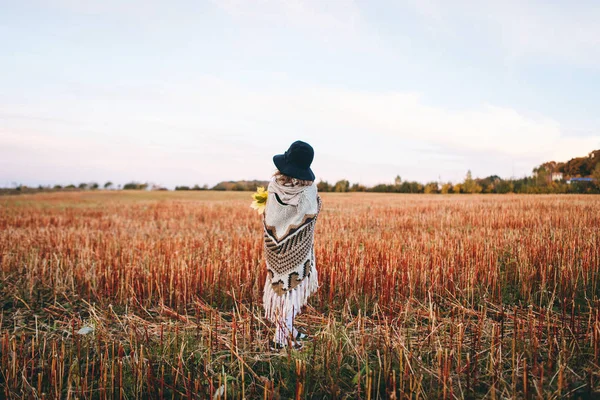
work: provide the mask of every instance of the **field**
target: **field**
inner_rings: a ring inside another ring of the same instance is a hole
[[[567,195],[528,196],[508,195],[444,195],[323,194],[323,211],[318,220],[315,246],[321,287],[296,322],[313,336],[302,351],[271,352],[268,345],[274,329],[262,316],[261,299],[266,274],[262,252],[261,218],[250,208],[249,192],[97,192],[10,196],[0,197],[0,397],[15,398],[123,399],[128,398],[352,398],[587,398],[600,396],[600,197]]]

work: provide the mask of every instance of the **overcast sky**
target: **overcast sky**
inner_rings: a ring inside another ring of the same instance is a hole
[[[313,168],[318,179],[333,181],[343,178],[369,185],[395,179],[459,181],[470,168],[475,176],[524,176],[544,160],[564,161],[600,148],[600,3],[596,1],[470,1],[422,0],[390,1],[279,0],[169,1],[135,0],[87,0],[0,1],[0,187],[14,182],[31,185],[60,183],[149,181],[172,187],[178,184],[214,184],[221,180],[266,179],[273,173],[272,155],[283,152],[296,138],[309,142],[315,149]]]

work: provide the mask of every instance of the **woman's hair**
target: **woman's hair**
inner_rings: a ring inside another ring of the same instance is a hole
[[[313,181],[307,180],[302,180],[290,177],[284,174],[278,170],[277,169],[273,175],[278,183],[282,185],[295,186],[308,186],[312,185]]]

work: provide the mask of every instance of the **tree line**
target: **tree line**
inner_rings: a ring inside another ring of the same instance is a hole
[[[600,150],[594,150],[584,157],[577,157],[565,162],[548,161],[534,168],[532,176],[515,179],[503,179],[496,175],[492,175],[484,178],[473,178],[471,171],[468,171],[463,181],[458,183],[432,181],[427,183],[422,183],[415,181],[405,181],[398,175],[392,183],[382,183],[370,187],[357,183],[350,183],[346,178],[333,183],[321,180],[317,183],[318,191],[323,192],[373,192],[396,193],[451,194],[497,193],[499,194],[510,193],[540,194],[545,193],[600,193]],[[32,192],[47,191],[97,190],[102,188],[106,190],[168,190],[167,188],[151,183],[130,182],[123,185],[116,185],[110,180],[101,185],[95,182],[65,185],[41,186],[31,188],[20,184],[14,188],[0,188],[0,194],[28,193]],[[212,187],[207,185],[179,186],[174,187],[176,191],[214,190],[229,191],[254,191],[260,186],[266,187],[269,182],[258,180],[244,180],[240,181],[222,181]]]
[[[556,180],[547,179],[545,175],[540,175],[515,179],[503,179],[495,175],[484,178],[473,178],[471,172],[467,172],[465,179],[459,183],[447,182],[443,183],[435,182],[422,183],[414,181],[404,181],[398,176],[392,184],[380,184],[370,187],[356,183],[352,184],[347,180],[341,180],[332,185],[326,181],[317,182],[318,191],[323,192],[372,192],[395,193],[444,194],[466,194],[489,193],[505,194],[510,193],[535,194],[563,193],[600,194],[600,168],[597,168],[597,177],[590,181],[569,181],[564,179]]]
[[[577,157],[565,162],[558,162],[552,161],[544,163],[534,168],[532,176],[515,179],[503,179],[496,175],[492,175],[484,178],[473,178],[471,171],[468,171],[463,181],[458,183],[432,181],[424,184],[416,181],[403,181],[399,175],[392,184],[379,184],[371,187],[367,187],[358,183],[351,184],[348,180],[343,179],[332,184],[326,181],[320,181],[317,185],[320,192],[373,192],[443,194],[464,193],[468,194],[481,193],[496,193],[500,194],[511,193],[539,194],[546,193],[581,193],[600,194],[600,150],[594,150],[584,157]]]

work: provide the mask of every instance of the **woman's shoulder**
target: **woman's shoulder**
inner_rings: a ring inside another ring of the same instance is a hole
[[[314,185],[306,186],[304,191],[302,192],[303,202],[310,204],[311,204],[313,208],[317,203],[319,200],[319,195],[317,189],[316,184],[312,184]]]
[[[301,196],[305,198],[314,198],[318,196],[317,192],[316,185],[308,185],[304,187],[301,193]]]
[[[317,184],[313,182],[312,184],[306,186],[306,192],[313,193],[317,193]]]

